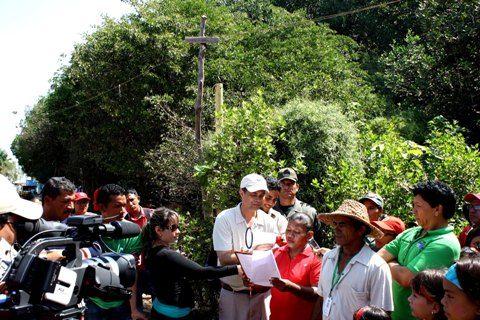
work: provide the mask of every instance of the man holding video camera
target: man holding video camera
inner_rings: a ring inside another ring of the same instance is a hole
[[[121,186],[114,184],[108,184],[99,188],[95,199],[103,218],[104,223],[109,223],[115,221],[122,221],[126,212],[126,207],[127,203],[126,196],[126,191]],[[115,319],[122,320],[131,319],[131,312],[129,301],[117,300],[119,301],[106,301],[97,297],[91,297],[87,299],[87,310],[85,314],[85,320],[92,320]],[[107,246],[112,250],[118,253],[124,253],[139,254],[142,248],[141,237],[136,235],[136,237],[121,239],[115,239],[107,238],[103,239]],[[137,318],[141,318],[140,313]],[[135,313],[137,310],[131,310]]]
[[[42,214],[42,207],[38,204],[27,200],[21,199],[16,190],[15,186],[4,176],[0,174],[0,280],[0,290],[3,291],[5,289],[3,279],[4,274],[10,264],[16,255],[16,251],[14,247],[17,237],[17,231],[15,225],[15,223],[21,220],[35,220],[40,218]]]

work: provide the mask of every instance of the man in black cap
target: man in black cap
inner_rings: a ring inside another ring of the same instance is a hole
[[[296,213],[303,213],[310,217],[314,224],[314,238],[319,243],[323,242],[323,234],[321,226],[317,219],[317,210],[308,204],[297,199],[296,195],[300,188],[297,175],[294,169],[290,168],[284,168],[279,170],[277,179],[280,185],[279,199],[277,203],[274,207],[275,210],[281,213],[288,218]]]

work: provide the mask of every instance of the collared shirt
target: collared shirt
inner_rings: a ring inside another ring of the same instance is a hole
[[[294,214],[297,213],[304,213],[311,217],[312,221],[316,221],[316,216],[317,214],[316,209],[306,203],[301,201],[297,199],[295,199],[295,201],[293,205],[288,207],[282,206],[281,206],[279,202],[273,207],[273,209],[281,213],[286,217],[288,218]]]
[[[241,203],[235,207],[223,211],[216,217],[213,232],[213,243],[215,251],[226,251],[235,250],[233,251],[247,250],[251,243],[245,243],[251,238],[246,235],[248,226],[240,210]],[[257,210],[256,216],[253,219],[253,224],[251,228],[253,236],[252,248],[259,244],[257,239],[264,238],[259,234],[264,233],[278,233],[275,221],[262,210]],[[247,289],[239,275],[232,276],[221,278],[221,281],[229,285],[236,290],[242,290]],[[275,235],[272,240],[275,241]],[[259,235],[257,238],[255,234]]]
[[[277,211],[272,208],[271,208],[268,213],[268,214],[275,222],[277,226],[278,231],[280,235],[284,236],[288,225],[288,221],[284,215]]]
[[[332,290],[332,282],[336,266],[339,258],[340,248],[338,246],[324,255],[320,279],[318,287],[318,294],[323,297],[323,308],[325,313],[328,297],[332,299],[330,311],[328,316],[324,315],[322,320],[351,320],[355,311],[364,306],[373,305],[382,308],[387,311],[393,311],[392,282],[391,274],[387,263],[370,248],[366,244],[348,263],[341,274],[338,282]]]
[[[424,232],[421,227],[410,228],[399,235],[391,242],[383,247],[394,256],[400,265],[406,267],[415,274],[426,269],[435,269],[449,267],[460,256],[460,246],[458,240],[454,234],[452,225],[448,227]],[[392,319],[415,319],[411,314],[411,310],[407,299],[411,293],[411,289],[403,287],[394,280],[393,287],[395,310],[392,315]]]
[[[153,209],[151,209],[140,207],[140,213],[137,217],[133,217],[130,213],[125,216],[125,219],[135,223],[136,224],[141,228],[142,228],[147,224],[150,219],[152,215]]]
[[[316,287],[319,281],[321,266],[321,262],[312,251],[311,247],[307,245],[303,251],[291,259],[289,253],[290,247],[286,245],[276,250],[275,257],[280,273],[282,279],[287,279],[299,285],[309,287]],[[311,301],[289,292],[283,292],[273,287],[271,291],[270,311],[271,310],[270,320],[288,320],[292,319],[301,320],[310,320],[314,306],[315,301]]]

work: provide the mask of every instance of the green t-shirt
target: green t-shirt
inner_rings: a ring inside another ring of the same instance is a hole
[[[118,253],[123,253],[136,254],[141,252],[142,246],[141,235],[137,235],[139,236],[129,238],[121,239],[115,239],[107,238],[103,239],[106,245],[112,250]],[[105,301],[97,297],[89,297],[90,300],[100,307],[104,309],[108,309],[115,308],[121,306],[124,302],[124,300],[110,301]]]
[[[415,274],[426,269],[433,269],[446,268],[453,264],[453,262],[459,258],[461,248],[457,238],[454,234],[452,225],[447,227],[426,232],[422,237],[422,227],[415,227],[407,230],[401,234],[394,240],[385,246],[385,249],[394,256],[400,265],[406,267]],[[392,320],[401,320],[416,319],[412,316],[408,300],[412,289],[403,287],[394,280],[393,285],[394,310],[392,316]]]

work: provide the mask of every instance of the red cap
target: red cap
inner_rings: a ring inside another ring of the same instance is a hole
[[[379,228],[383,231],[392,232],[396,234],[400,234],[401,233],[405,230],[405,226],[404,222],[400,219],[396,217],[390,216],[389,215],[386,219],[379,221],[372,221],[371,223]]]
[[[90,201],[90,199],[86,193],[82,192],[76,192],[75,195],[75,199],[73,200],[77,201],[81,200],[86,199]]]
[[[480,193],[475,194],[473,193],[467,193],[469,194],[465,195],[464,200],[471,203],[472,202],[475,200],[479,200],[480,202]]]

